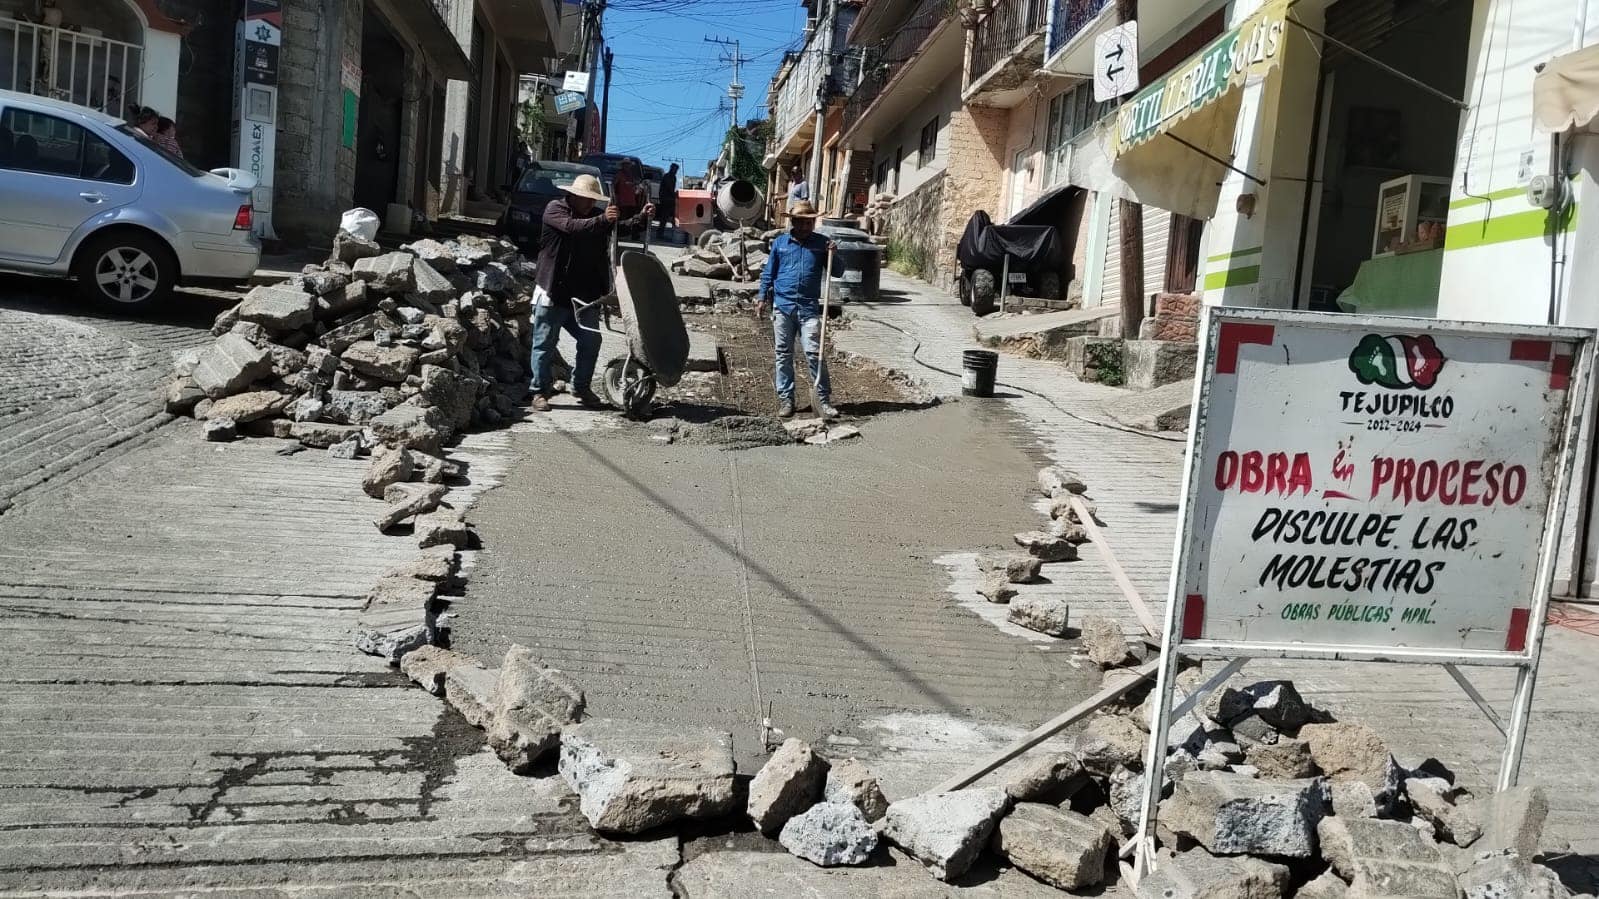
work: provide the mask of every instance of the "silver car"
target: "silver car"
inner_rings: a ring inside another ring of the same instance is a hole
[[[260,262],[260,243],[253,231],[251,194],[256,182],[250,174],[224,168],[208,174],[160,148],[131,126],[91,109],[59,101],[0,90],[0,268],[75,277],[85,296],[127,308],[160,300],[181,282],[247,280]]]

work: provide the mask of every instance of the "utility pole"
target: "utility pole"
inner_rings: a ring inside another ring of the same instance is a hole
[[[823,29],[820,74],[817,90],[816,107],[812,153],[809,177],[809,188],[812,201],[819,210],[822,206],[821,199],[826,194],[822,189],[822,140],[827,104],[830,98],[830,81],[832,69],[833,4],[820,0],[821,6],[818,27]]]
[[[1119,222],[1121,307],[1121,334],[1124,339],[1137,339],[1144,313],[1144,252],[1142,206],[1138,203],[1125,199],[1118,199]],[[1137,0],[1115,0],[1118,24],[1137,20]]]
[[[752,59],[741,56],[740,43],[737,39],[715,38],[707,36],[703,41],[733,48],[731,54],[724,52],[718,59],[723,62],[731,62],[733,69],[733,76],[728,88],[728,95],[732,101],[730,126],[735,128],[739,126],[738,104],[744,93],[744,86],[739,80],[740,65]]]
[[[603,57],[603,65],[605,82],[602,96],[601,123],[598,144],[598,148],[602,153],[606,150],[607,144],[609,101],[609,91],[612,79],[612,67],[614,55],[610,48],[606,48]]]
[[[591,112],[593,106],[598,58],[598,47],[602,45],[602,21],[606,0],[593,0],[593,2],[584,2],[581,22],[583,35],[580,45],[580,69],[589,75],[582,116],[581,130],[584,153],[598,151],[596,144],[599,135],[593,134],[590,126],[593,120]]]

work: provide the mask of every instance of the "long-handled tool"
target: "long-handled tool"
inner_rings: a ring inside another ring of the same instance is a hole
[[[818,382],[826,365],[826,339],[832,289],[832,266],[834,255],[834,243],[829,241],[826,258],[826,266],[824,272],[824,276],[822,312],[819,337],[817,378]],[[823,416],[823,434],[827,433],[829,426],[828,420]],[[813,395],[817,385],[813,383]]]

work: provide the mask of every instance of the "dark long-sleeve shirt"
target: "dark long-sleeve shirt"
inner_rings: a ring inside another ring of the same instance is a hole
[[[579,214],[572,209],[566,196],[548,202],[543,215],[537,266],[537,284],[549,294],[553,302],[564,303],[574,298],[587,303],[609,292],[609,239],[613,225],[603,217],[603,207],[597,204],[586,214]],[[632,224],[643,220],[641,216],[635,216]],[[619,224],[630,224],[629,220],[622,220]]]

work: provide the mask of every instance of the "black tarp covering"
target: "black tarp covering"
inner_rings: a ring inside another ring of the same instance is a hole
[[[964,268],[1000,271],[1007,254],[1011,259],[1011,269],[1023,271],[1059,265],[1061,256],[1056,228],[1052,226],[994,225],[986,211],[979,210],[972,215],[957,246],[957,259]]]

